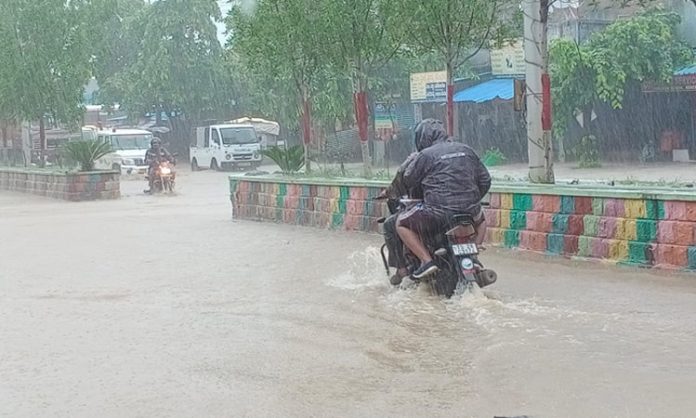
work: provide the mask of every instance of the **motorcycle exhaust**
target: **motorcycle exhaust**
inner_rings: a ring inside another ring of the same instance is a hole
[[[479,272],[477,279],[477,283],[481,289],[482,288],[494,284],[497,280],[497,275],[496,271],[484,269]]]

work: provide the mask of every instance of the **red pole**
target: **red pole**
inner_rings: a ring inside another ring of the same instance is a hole
[[[356,122],[358,126],[358,130],[359,136],[361,142],[367,142],[369,134],[368,129],[368,112],[367,99],[366,92],[363,91],[354,93],[354,104],[355,108]]]
[[[310,107],[309,100],[305,99],[303,101],[302,114],[302,118],[303,140],[305,145],[309,145],[311,142],[311,124]]]
[[[551,88],[551,84],[549,75],[545,72],[542,76],[542,130],[547,131],[552,131],[552,111]]]
[[[447,128],[449,136],[454,136],[454,104],[453,100],[454,92],[454,84],[448,84],[447,87]]]

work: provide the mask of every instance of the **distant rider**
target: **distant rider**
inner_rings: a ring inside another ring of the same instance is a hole
[[[477,234],[477,244],[481,244],[485,236],[485,221],[480,201],[489,191],[491,184],[490,174],[477,155],[469,146],[449,140],[442,121],[427,119],[417,125],[415,132],[416,147],[419,152],[414,160],[404,172],[403,181],[406,188],[421,187],[424,198],[422,203],[401,214],[397,222],[397,232],[402,241],[421,262],[420,267],[413,273],[413,277],[419,279],[435,273],[439,270],[421,239],[420,235],[426,236],[440,233],[451,224],[453,215],[466,213],[472,216]]]
[[[152,192],[155,175],[159,165],[162,161],[167,161],[173,164],[175,161],[173,156],[163,147],[160,139],[156,137],[151,140],[151,146],[147,151],[145,157],[145,163],[148,167],[148,173],[149,189],[146,193]]]

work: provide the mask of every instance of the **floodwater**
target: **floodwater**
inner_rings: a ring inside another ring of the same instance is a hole
[[[141,196],[142,183],[123,183],[124,198],[118,201],[72,204],[0,192],[0,417],[484,417],[528,415],[534,417],[662,417],[693,416],[696,401],[696,277],[564,261],[504,251],[489,250],[483,261],[499,272],[499,282],[483,295],[466,295],[442,302],[419,289],[390,289],[377,254],[379,236],[324,231],[291,226],[231,221],[224,174],[182,172],[178,197]]]

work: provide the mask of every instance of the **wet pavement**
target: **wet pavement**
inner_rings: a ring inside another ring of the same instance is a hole
[[[380,237],[232,220],[225,174],[181,173],[178,196],[143,196],[141,182],[124,181],[122,200],[110,202],[70,203],[0,192],[0,417],[193,417],[483,417],[528,415],[534,417],[656,417],[691,416],[696,407],[696,276],[620,268],[493,250],[483,260],[499,272],[499,282],[484,294],[460,296],[446,302],[429,296],[420,289],[390,289],[377,254]]]

